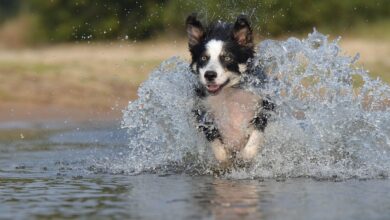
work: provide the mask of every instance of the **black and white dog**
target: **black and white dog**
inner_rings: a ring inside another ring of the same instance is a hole
[[[199,129],[203,132],[210,143],[216,159],[222,163],[237,159],[248,161],[253,159],[264,142],[263,132],[267,124],[268,111],[273,110],[273,104],[243,88],[243,79],[245,75],[251,74],[252,68],[249,62],[254,55],[252,29],[246,16],[240,15],[234,24],[219,22],[204,27],[194,13],[186,19],[186,25],[189,41],[189,49],[192,57],[191,68],[194,73],[199,75],[199,87],[195,90],[199,98],[194,110]]]

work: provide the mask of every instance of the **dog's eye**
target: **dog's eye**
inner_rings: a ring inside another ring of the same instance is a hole
[[[201,59],[202,61],[206,61],[207,59],[207,57],[206,56],[202,56]]]
[[[225,56],[224,59],[226,61],[231,61],[231,57],[227,56]]]

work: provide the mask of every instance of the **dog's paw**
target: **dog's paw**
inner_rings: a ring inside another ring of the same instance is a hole
[[[241,151],[239,155],[240,159],[244,160],[245,161],[250,161],[256,156],[259,149],[263,144],[264,142],[264,137],[263,132],[256,130],[252,132],[246,145]]]
[[[216,140],[211,143],[211,146],[215,157],[219,163],[224,163],[228,162],[229,156],[227,151],[224,146],[220,140]]]
[[[257,154],[258,150],[258,145],[252,144],[254,145],[249,145],[249,146],[247,145],[240,153],[240,158],[245,161],[249,161],[253,159]]]

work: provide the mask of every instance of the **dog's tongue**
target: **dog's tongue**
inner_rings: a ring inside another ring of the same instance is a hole
[[[211,92],[215,92],[221,87],[218,85],[208,85],[207,88],[208,91]]]

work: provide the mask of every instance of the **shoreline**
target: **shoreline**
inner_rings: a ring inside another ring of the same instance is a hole
[[[74,106],[48,105],[32,103],[9,102],[7,103],[0,103],[0,124],[14,122],[27,122],[31,123],[50,122],[74,122],[78,123],[87,122],[106,122],[121,121],[123,115],[122,111],[126,109],[127,104],[123,103],[119,104],[115,107],[109,108],[105,107],[87,106],[78,107]]]
[[[31,122],[38,121],[118,121],[122,120],[122,112],[127,106],[128,102],[137,98],[137,91],[140,84],[146,80],[153,69],[157,68],[162,61],[174,56],[178,56],[186,60],[190,59],[185,39],[180,39],[174,43],[167,41],[152,41],[130,44],[83,44],[55,45],[43,48],[5,49],[0,51],[0,107],[0,123],[19,121],[26,121]],[[347,38],[340,40],[341,54],[351,56],[360,53],[360,58],[356,66],[370,71],[371,78],[380,77],[385,82],[390,83],[390,41],[382,41],[378,42],[372,39],[352,38]]]

